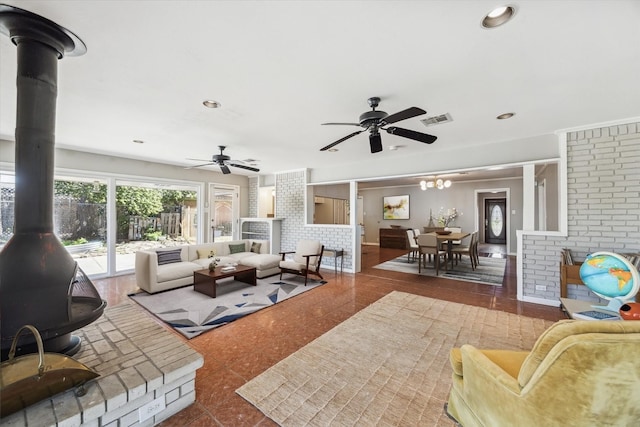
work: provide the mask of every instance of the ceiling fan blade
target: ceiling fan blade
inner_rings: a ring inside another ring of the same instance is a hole
[[[390,134],[399,136],[411,139],[425,143],[430,144],[434,142],[438,138],[435,136],[407,129],[396,127],[390,127],[385,129]]]
[[[202,159],[190,158],[186,158],[186,160],[196,161],[205,162],[212,162],[212,159]]]
[[[362,130],[355,132],[340,139],[320,149],[320,151],[325,151],[331,148],[348,139],[363,132],[365,130]]]
[[[393,123],[418,116],[426,113],[426,111],[417,107],[411,107],[407,109],[388,116],[381,120],[382,124],[389,124]]]
[[[370,141],[370,143],[371,153],[375,153],[380,152],[383,150],[380,133],[375,132],[377,133],[371,133],[369,137]]]
[[[186,167],[183,169],[190,169],[199,167],[212,165],[216,163],[209,162],[207,163],[196,165]]]
[[[323,123],[320,125],[341,125],[358,126],[362,126],[358,123],[351,123],[335,122],[331,122],[329,123]]]
[[[234,167],[240,168],[255,172],[259,172],[260,170],[256,168],[240,164],[234,163],[230,163],[227,165]]]
[[[229,168],[225,165],[223,164],[219,166],[223,174],[230,174],[231,172]]]

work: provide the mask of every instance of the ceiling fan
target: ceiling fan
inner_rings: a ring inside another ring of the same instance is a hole
[[[245,161],[235,160],[231,160],[230,156],[223,154],[223,152],[226,146],[218,146],[220,150],[220,154],[216,154],[212,156],[211,160],[197,159],[186,159],[190,160],[208,162],[202,164],[186,167],[185,169],[197,168],[198,167],[213,165],[219,165],[221,170],[223,174],[230,174],[231,172],[229,166],[243,169],[255,172],[259,172],[260,170],[256,168],[250,166],[244,165]]]
[[[380,97],[372,97],[367,100],[372,110],[361,114],[359,118],[359,123],[324,123],[321,125],[345,125],[358,126],[365,129],[350,134],[320,149],[320,151],[325,151],[337,145],[346,140],[367,130],[370,132],[369,138],[370,142],[371,153],[382,152],[382,144],[379,130],[384,130],[391,134],[411,139],[429,144],[433,143],[437,138],[436,136],[394,126],[385,128],[384,126],[421,115],[426,113],[426,111],[417,107],[412,107],[388,116],[386,112],[376,110],[380,101]]]

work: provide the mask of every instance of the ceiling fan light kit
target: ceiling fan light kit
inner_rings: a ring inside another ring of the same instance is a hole
[[[335,146],[365,131],[369,131],[369,137],[371,154],[383,151],[381,136],[379,131],[384,130],[390,134],[414,140],[428,144],[432,143],[438,138],[435,136],[394,126],[390,127],[384,126],[421,115],[426,114],[426,111],[417,107],[411,107],[391,115],[388,115],[385,111],[376,110],[380,101],[380,97],[372,97],[368,99],[369,106],[373,109],[360,115],[358,123],[350,123],[338,122],[324,123],[321,125],[335,125],[358,126],[364,129],[352,133],[320,149],[320,151],[325,151],[330,150]]]

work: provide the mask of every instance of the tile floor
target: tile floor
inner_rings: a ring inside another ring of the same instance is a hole
[[[190,345],[204,356],[205,362],[196,377],[196,403],[162,423],[162,427],[237,426],[275,426],[273,422],[235,393],[236,388],[391,291],[396,290],[446,300],[552,320],[565,318],[559,308],[520,302],[516,300],[516,257],[508,256],[503,286],[499,287],[395,272],[370,268],[375,265],[407,253],[397,249],[381,249],[376,246],[363,246],[362,272],[357,274],[335,274],[333,269],[322,269],[323,274],[328,283],[316,289],[241,319],[188,341]],[[93,283],[109,305],[115,305],[128,299],[126,295],[136,290],[134,275],[97,280]],[[497,250],[487,249],[484,253],[493,253]]]

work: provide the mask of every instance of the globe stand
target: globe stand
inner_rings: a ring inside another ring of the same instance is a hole
[[[592,305],[593,308],[597,308],[598,309],[612,312],[616,314],[619,314],[620,307],[625,304],[625,302],[622,298],[618,297],[609,300],[609,302],[606,306],[598,305]]]

